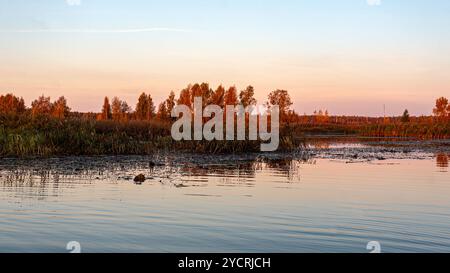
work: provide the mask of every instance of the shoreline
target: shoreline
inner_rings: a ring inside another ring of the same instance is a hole
[[[384,141],[359,141],[354,138],[345,137],[336,139],[322,138],[313,138],[314,141],[306,141],[304,147],[289,151],[218,153],[218,154],[187,151],[157,150],[151,154],[127,154],[71,155],[28,156],[18,157],[20,156],[0,156],[0,161],[32,161],[36,160],[77,159],[107,160],[116,159],[120,162],[123,159],[147,160],[152,159],[168,158],[174,161],[178,158],[183,159],[190,158],[193,162],[200,161],[205,161],[214,162],[216,158],[220,161],[226,160],[235,161],[247,161],[263,159],[271,160],[284,159],[298,159],[302,160],[313,159],[338,159],[347,160],[362,159],[366,160],[413,159],[431,158],[439,154],[448,154],[450,157],[450,139],[441,140],[411,141],[389,141],[385,138]]]

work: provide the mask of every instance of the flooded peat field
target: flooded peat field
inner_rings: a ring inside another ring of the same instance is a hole
[[[0,159],[0,252],[67,252],[66,246],[69,241],[78,241],[83,252],[366,252],[367,242],[378,241],[383,252],[450,252],[450,143],[446,141],[414,142],[357,140],[353,141],[333,141],[326,139],[310,141],[304,150],[294,153],[228,155],[161,154],[149,157],[131,156],[123,157],[74,157],[39,159]],[[141,173],[146,177],[144,182],[135,182],[134,178]]]

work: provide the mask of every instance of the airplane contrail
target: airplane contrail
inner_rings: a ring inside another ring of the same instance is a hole
[[[193,32],[192,30],[186,29],[175,28],[157,27],[152,28],[146,28],[124,29],[30,29],[8,30],[1,30],[0,28],[0,33],[133,33],[156,32]]]

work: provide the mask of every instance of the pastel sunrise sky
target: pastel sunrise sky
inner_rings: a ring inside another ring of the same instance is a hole
[[[382,116],[385,103],[388,115],[400,115],[406,107],[413,115],[430,114],[437,97],[450,95],[450,0],[289,0],[273,1],[251,0],[171,0],[159,1],[137,0],[0,0],[0,93],[11,92],[24,98],[28,103],[42,94],[55,98],[65,95],[74,111],[100,111],[104,96],[119,96],[134,106],[140,93],[149,91],[158,103],[172,90],[178,92],[190,83],[209,82],[214,88],[219,84],[236,85],[239,90],[250,84],[255,87],[258,102],[263,103],[268,93],[276,88],[288,90],[293,98],[295,110],[300,113],[311,113],[316,109],[327,109],[333,114]]]

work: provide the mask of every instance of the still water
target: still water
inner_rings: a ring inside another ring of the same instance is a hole
[[[450,176],[448,162],[450,155],[447,149],[428,151],[410,151],[374,148],[363,144],[342,145],[342,144],[311,147],[309,154],[246,155],[242,156],[164,155],[149,157],[118,157],[25,159],[0,159],[0,252],[68,252],[65,245],[70,241],[79,241],[84,252],[367,252],[366,246],[369,241],[379,241],[383,252],[450,252]],[[143,184],[136,184],[133,180],[136,175],[143,173],[148,179]]]

